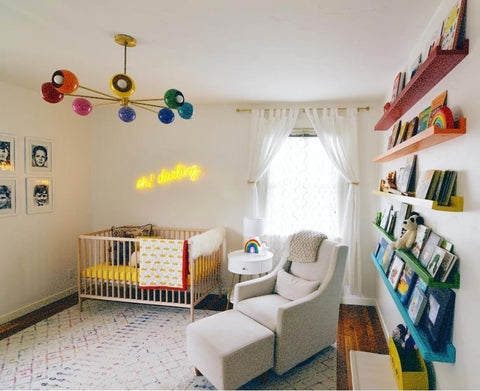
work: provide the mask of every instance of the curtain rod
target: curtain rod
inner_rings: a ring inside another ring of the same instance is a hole
[[[236,112],[251,112],[252,110],[251,108],[247,108],[243,109],[239,108],[236,108]],[[370,108],[369,106],[365,106],[363,107],[357,107],[357,111],[364,110],[368,111]],[[337,108],[337,109],[341,110],[345,110],[348,108],[344,107]],[[316,110],[323,110],[326,108],[316,108]],[[300,111],[305,112],[305,109],[300,109]],[[265,109],[265,111],[268,111],[270,109]]]

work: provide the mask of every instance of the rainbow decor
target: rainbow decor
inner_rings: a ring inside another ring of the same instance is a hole
[[[453,128],[454,126],[454,118],[452,112],[450,108],[446,106],[444,106],[435,113],[432,119],[432,125],[436,126],[440,129],[444,129]]]
[[[258,254],[260,249],[260,247],[261,245],[259,241],[255,239],[250,239],[245,243],[244,250],[245,253],[254,253]]]

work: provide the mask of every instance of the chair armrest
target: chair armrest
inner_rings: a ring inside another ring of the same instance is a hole
[[[239,301],[258,296],[267,295],[273,293],[275,286],[277,274],[277,270],[259,278],[242,282],[235,285],[234,290],[234,294],[233,298],[234,308]]]

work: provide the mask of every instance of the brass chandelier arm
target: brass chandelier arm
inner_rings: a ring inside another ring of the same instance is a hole
[[[157,111],[152,109],[148,107],[145,107],[142,105],[131,101],[130,103],[134,106],[151,112],[157,114]]]
[[[114,99],[118,100],[122,100],[112,95],[107,94],[97,90],[93,89],[80,85],[79,84],[78,88],[81,88],[94,93]]]
[[[140,102],[157,101],[164,101],[164,98],[152,98],[148,99],[139,99],[133,100],[136,102]]]
[[[166,106],[157,105],[145,103],[141,102],[143,101],[134,100],[130,100],[129,102],[134,105],[137,105],[139,107],[144,106],[151,107],[162,108],[166,108]]]
[[[116,103],[121,102],[121,99],[112,97],[111,98],[99,97],[88,95],[66,93],[65,95],[70,96],[87,98],[94,99],[105,100],[112,101],[112,103]]]

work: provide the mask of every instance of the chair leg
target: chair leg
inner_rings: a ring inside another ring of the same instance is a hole
[[[196,376],[203,376],[201,372],[195,367],[194,369],[195,375]]]

